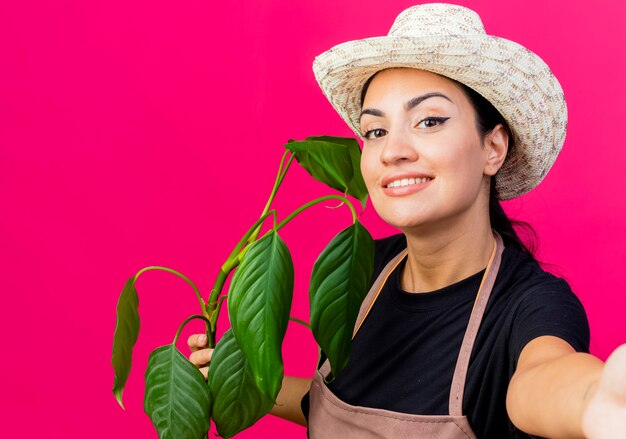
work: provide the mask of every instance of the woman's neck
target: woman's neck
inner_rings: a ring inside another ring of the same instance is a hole
[[[400,278],[401,288],[409,292],[424,292],[433,291],[455,283],[478,272],[487,266],[495,244],[495,240],[488,219],[486,223],[452,227],[437,227],[426,232],[405,231],[408,252],[407,261]]]

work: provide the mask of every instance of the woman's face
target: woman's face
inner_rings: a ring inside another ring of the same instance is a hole
[[[449,225],[460,219],[472,220],[488,214],[488,193],[489,175],[495,174],[489,148],[485,148],[475,124],[475,111],[469,99],[459,86],[447,78],[421,70],[401,68],[383,70],[372,79],[364,99],[361,120],[361,131],[365,138],[362,151],[361,170],[373,204],[380,216],[388,223],[404,231],[431,224]]]

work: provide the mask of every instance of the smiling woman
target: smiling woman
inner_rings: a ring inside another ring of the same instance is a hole
[[[507,134],[501,124],[482,139],[477,129],[475,112],[470,101],[461,88],[448,79],[427,71],[412,69],[388,69],[375,76],[364,98],[361,126],[364,138],[361,168],[373,205],[383,219],[406,233],[418,233],[423,236],[441,231],[450,234],[452,224],[465,230],[477,230],[479,223],[482,230],[490,231],[489,216],[484,214],[488,207],[490,178],[500,168],[507,151]],[[408,179],[413,179],[414,184],[408,185]],[[466,267],[470,271],[477,267]]]
[[[361,100],[364,104],[361,113],[361,131],[365,146],[370,146],[372,141],[389,133],[383,128],[369,128],[368,124],[382,123],[386,115],[378,109],[365,106],[365,97],[372,81],[383,71],[386,75],[393,74],[398,76],[386,80],[387,86],[397,80],[400,85],[404,78],[412,78],[423,88],[429,84],[428,78],[434,87],[451,88],[452,93],[458,101],[457,105],[443,92],[428,92],[407,100],[403,107],[409,117],[413,113],[414,120],[409,118],[408,123],[412,121],[416,128],[425,134],[439,132],[450,118],[447,114],[451,111],[458,110],[458,105],[463,105],[463,110],[475,119],[466,137],[471,138],[477,135],[477,143],[486,138],[487,134],[505,136],[507,141],[506,152],[512,151],[515,147],[514,140],[507,122],[492,104],[472,89],[457,81],[422,70],[395,68],[377,72],[367,80],[361,93]],[[482,180],[482,189],[488,194],[489,204],[489,218],[492,228],[500,234],[506,244],[514,246],[533,258],[534,241],[528,245],[522,241],[501,206],[493,172],[489,171],[492,178]],[[381,183],[383,188],[398,189],[385,191],[390,195],[395,194],[402,195],[419,190],[432,179],[432,175],[418,175],[416,177],[384,179]],[[532,239],[534,232],[529,224],[515,220],[515,225],[529,231],[527,239]],[[371,148],[364,149],[364,157],[371,157]],[[364,166],[363,171],[365,176],[369,175]],[[504,139],[500,138],[500,144],[503,148]],[[467,108],[466,101],[470,102],[471,108]],[[362,164],[366,165],[368,161],[364,160]],[[459,96],[458,89],[463,92]],[[371,196],[373,188],[369,188]],[[442,139],[440,134],[436,139]],[[420,82],[424,77],[426,81]]]
[[[316,57],[313,67],[317,81],[336,111],[363,141],[361,169],[373,206],[380,217],[403,233],[376,241],[373,283],[361,305],[346,367],[334,375],[324,352],[312,380],[285,377],[273,414],[306,425],[310,438],[390,438],[407,437],[472,438],[588,437],[597,439],[626,437],[626,346],[617,350],[605,365],[589,353],[589,327],[584,309],[566,281],[543,270],[498,203],[534,190],[554,164],[566,137],[567,111],[562,88],[548,67],[537,55],[513,42],[486,34],[477,13],[460,6],[437,3],[411,7],[397,17],[388,35],[343,43]],[[210,361],[210,352],[192,338],[193,360],[199,367]]]

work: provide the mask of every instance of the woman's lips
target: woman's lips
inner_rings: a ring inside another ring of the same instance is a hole
[[[420,191],[429,185],[433,178],[429,177],[399,177],[401,178],[387,179],[382,187],[383,193],[389,196],[405,196]]]

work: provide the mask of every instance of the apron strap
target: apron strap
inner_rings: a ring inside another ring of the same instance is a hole
[[[498,233],[494,231],[494,236],[496,243],[481,283],[471,314],[469,323],[465,333],[456,365],[451,387],[449,403],[449,414],[452,416],[462,416],[462,406],[464,389],[470,358],[479,327],[481,322],[498,273],[504,248],[502,239]]]
[[[383,269],[375,281],[362,303],[356,320],[352,338],[354,338],[365,318],[369,313],[376,299],[381,291],[389,276],[406,255],[409,251],[405,248],[388,263]],[[319,370],[323,378],[325,379],[330,371],[330,364],[327,358]]]

